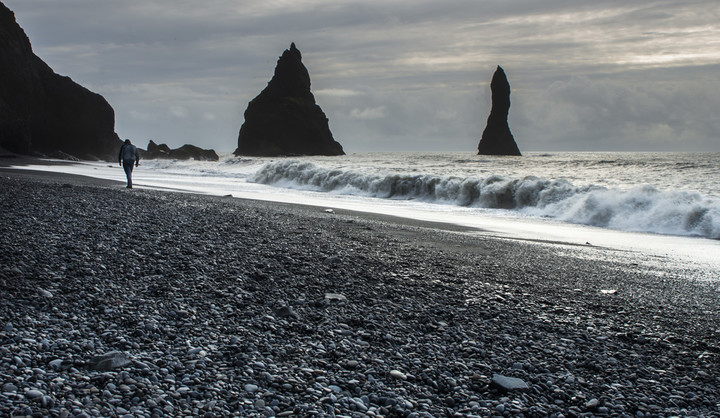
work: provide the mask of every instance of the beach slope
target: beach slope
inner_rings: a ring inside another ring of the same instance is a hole
[[[718,283],[691,282],[678,270],[642,267],[606,249],[575,249],[571,246],[498,239],[440,225],[405,222],[369,215],[239,199],[123,188],[122,184],[77,177],[2,169],[0,175],[0,415],[179,416],[249,416],[328,415],[425,416],[595,414],[644,416],[696,414],[720,415]]]

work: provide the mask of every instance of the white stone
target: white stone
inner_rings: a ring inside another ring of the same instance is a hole
[[[398,370],[391,370],[390,372],[390,376],[394,378],[402,380],[406,380],[407,378],[407,376],[405,374]]]

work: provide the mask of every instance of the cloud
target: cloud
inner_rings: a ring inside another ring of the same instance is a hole
[[[711,139],[718,139],[717,125],[713,115],[714,109],[720,108],[720,98],[710,92],[720,89],[720,81],[708,79],[701,83],[689,75],[693,71],[685,69],[681,70],[662,70],[643,74],[651,76],[646,80],[637,79],[635,74],[628,74],[624,77],[606,78],[572,77],[568,80],[555,82],[528,100],[523,99],[520,109],[511,109],[512,117],[519,114],[521,135],[536,142],[533,149],[584,149],[605,150],[622,149],[638,151],[667,150],[695,151],[703,149]]]
[[[133,109],[127,111],[131,118],[139,120],[150,120],[154,119],[153,115],[146,113]]]
[[[177,105],[173,106],[171,106],[169,110],[172,115],[178,118],[183,118],[187,117],[189,113],[187,108],[183,106]]]
[[[348,89],[334,88],[330,88],[326,89],[322,89],[314,91],[314,95],[318,96],[335,97],[350,97],[359,96],[365,94],[362,92]]]
[[[719,104],[709,92],[718,90],[720,11],[713,0],[628,2],[616,0],[590,3],[565,0],[496,2],[469,0],[390,0],[342,1],[316,0],[255,2],[251,1],[127,0],[122,2],[21,0],[5,0],[30,38],[36,53],[58,72],[103,95],[115,109],[118,133],[123,137],[165,138],[173,147],[203,139],[203,146],[232,151],[247,103],[267,85],[279,55],[294,41],[302,51],[319,104],[328,116],[333,133],[346,149],[475,149],[490,108],[488,85],[496,64],[504,67],[512,87],[511,128],[522,149],[630,149],[660,147],[720,149],[720,129],[712,112]]]
[[[355,108],[351,110],[350,115],[351,118],[361,120],[370,120],[381,119],[386,117],[386,106],[379,106],[377,107],[369,107],[361,109]]]

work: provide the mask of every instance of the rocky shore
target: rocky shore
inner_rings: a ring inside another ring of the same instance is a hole
[[[216,197],[124,188],[119,184],[52,175],[34,177],[18,170],[1,170],[0,179],[0,416],[401,416],[720,416],[720,295],[717,282],[693,282],[680,270],[644,267],[606,249],[592,249],[500,239],[446,227],[305,207]]]

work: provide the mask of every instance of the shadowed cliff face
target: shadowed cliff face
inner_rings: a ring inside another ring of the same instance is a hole
[[[327,117],[317,104],[310,90],[310,78],[307,70],[302,63],[301,53],[293,43],[278,60],[274,75],[266,88],[249,103],[244,115],[246,119],[239,132],[238,147],[233,154],[238,155],[267,156],[300,155],[345,155],[342,146],[334,140],[329,128]]]
[[[510,105],[510,87],[504,71],[499,65],[491,80],[492,108],[487,123],[478,147],[478,154],[483,155],[512,155],[519,156],[521,155],[507,122]]]
[[[14,14],[4,4],[0,3],[0,89],[0,147],[21,154],[42,154],[50,156],[59,156],[63,153],[85,159],[105,159],[113,161],[122,143],[114,131],[114,111],[103,97],[73,82],[70,78],[55,74],[51,68],[33,53],[30,41],[15,20]]]

